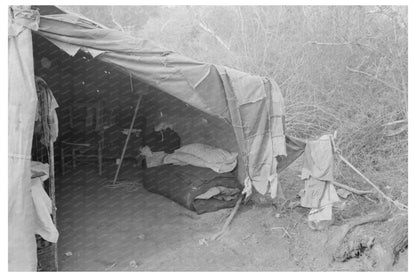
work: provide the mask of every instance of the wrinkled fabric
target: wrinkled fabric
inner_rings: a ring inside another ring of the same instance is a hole
[[[9,8],[9,12],[8,36],[13,37],[18,36],[24,29],[38,30],[40,19],[40,13],[36,10],[32,10],[26,6],[13,6]]]
[[[278,182],[277,173],[277,156],[286,156],[286,148],[283,121],[284,117],[284,101],[279,89],[274,81],[264,78],[247,74],[231,69],[224,67],[220,72],[223,81],[228,103],[228,107],[230,112],[230,116],[239,147],[242,163],[238,170],[244,170],[246,174],[244,182],[245,188],[243,192],[248,196],[251,194],[253,186],[260,194],[270,193],[272,198],[276,198]]]
[[[277,165],[276,156],[286,156],[285,140],[283,124],[284,112],[284,104],[282,95],[276,83],[270,79],[252,75],[218,65],[214,65],[196,61],[163,48],[145,39],[133,38],[119,31],[100,28],[92,22],[64,14],[49,16],[42,16],[38,33],[53,42],[59,41],[61,48],[63,44],[104,51],[95,58],[114,65],[142,81],[183,101],[202,111],[220,118],[232,125],[238,143],[240,159],[238,170],[245,173],[238,176],[240,181],[254,188],[262,194],[275,190],[278,181],[276,169]]]
[[[48,179],[49,173],[49,164],[36,161],[31,161],[31,176],[32,180],[34,178],[40,177],[42,178],[41,181],[44,181]]]
[[[185,166],[163,165],[158,167],[148,168],[143,171],[143,187],[150,192],[159,194],[166,197],[191,210],[195,211],[199,214],[207,212],[215,211],[219,209],[234,207],[238,198],[233,197],[229,198],[212,197],[208,199],[196,199],[197,196],[203,194],[213,187],[225,187],[231,189],[236,189],[241,190],[241,186],[238,181],[232,173],[225,173],[219,174],[208,168],[196,167],[189,165]]]
[[[158,166],[163,165],[163,160],[166,156],[167,155],[164,151],[152,152],[150,148],[147,146],[146,146],[141,149],[141,155],[145,156],[146,162],[146,167],[149,168]]]
[[[330,135],[325,135],[316,140],[307,142],[306,145],[304,155],[304,161],[302,171],[301,178],[305,180],[305,187],[301,194],[301,204],[303,207],[312,208],[307,219],[311,223],[310,228],[317,229],[323,228],[321,223],[330,221],[332,218],[332,205],[340,200],[332,183],[333,179],[333,165],[334,161],[332,140]]]
[[[323,181],[313,178],[311,178],[305,181],[305,187],[303,195],[301,197],[301,206],[309,208],[318,208],[340,201],[335,188],[332,183],[327,181]]]
[[[333,181],[333,166],[334,162],[333,153],[333,148],[330,135],[324,135],[317,140],[309,141],[306,146],[304,154],[304,161],[302,169],[301,178],[306,179],[312,177],[320,180]]]
[[[31,150],[37,101],[34,71],[33,58],[32,35],[30,29],[22,25],[18,25],[23,27],[20,31],[8,37],[8,143],[8,267],[9,271],[36,271],[37,265],[36,246],[34,222],[34,210],[31,192]],[[14,18],[9,20],[9,28],[15,29],[19,16],[15,13]],[[25,8],[30,13],[29,7],[19,7],[20,10]],[[8,7],[14,10],[14,6]]]
[[[34,173],[41,177],[35,177],[31,179],[31,192],[35,210],[36,211],[35,218],[35,234],[38,234],[44,239],[51,242],[56,243],[58,239],[59,235],[57,230],[53,222],[51,217],[52,211],[52,202],[49,196],[44,189],[43,182],[49,178],[49,165],[38,162],[32,162],[31,165],[32,177]]]
[[[43,187],[43,183],[40,178],[33,178],[32,181],[32,185],[31,190],[34,207],[36,212],[35,219],[36,225],[35,230],[35,234],[37,234],[47,241],[54,243],[56,243],[58,239],[59,235],[57,230],[53,222],[51,217],[52,209],[52,204],[51,200],[46,192]]]
[[[277,166],[277,172],[279,173],[281,172],[289,166],[295,161],[303,154],[306,147],[306,143],[305,142],[298,139],[292,137],[286,136],[286,148],[287,156],[281,155],[280,154],[277,158],[278,163]]]
[[[58,124],[59,126],[56,110],[59,106],[57,102],[47,84],[42,78],[36,76],[36,86],[37,94],[38,98],[37,113],[35,120],[35,131],[41,134],[41,143],[48,147],[49,147],[49,140],[55,142],[58,136],[59,130]],[[47,111],[47,114],[44,112]]]
[[[194,198],[197,199],[209,199],[214,197],[218,199],[219,197],[223,200],[228,201],[237,197],[240,192],[241,191],[237,188],[229,188],[221,186],[216,186],[218,187],[213,187],[211,188],[206,192]]]
[[[238,153],[231,153],[225,150],[213,147],[212,146],[199,143],[192,144],[186,145],[178,149],[173,153],[168,155],[164,158],[164,164],[185,165],[190,165],[209,168],[218,173],[224,173],[232,171],[236,167],[237,161],[237,157]]]

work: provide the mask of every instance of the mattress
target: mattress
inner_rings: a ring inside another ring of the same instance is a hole
[[[146,189],[153,193],[159,194],[168,198],[190,210],[194,211],[199,214],[215,211],[221,209],[234,207],[237,201],[238,197],[242,190],[242,187],[233,173],[217,173],[210,169],[188,165],[184,166],[170,165],[164,165],[156,167],[148,168],[144,169],[143,184]],[[223,195],[216,195],[207,199],[198,199],[203,195],[207,195],[214,188],[222,188],[223,191],[233,191],[233,194]]]

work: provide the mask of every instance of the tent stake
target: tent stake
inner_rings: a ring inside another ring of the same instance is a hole
[[[131,123],[128,133],[123,149],[119,164],[113,181],[113,186],[116,183],[119,173],[125,153],[131,134],[134,124],[138,110],[142,97],[142,95],[140,95],[138,99],[133,117]]]

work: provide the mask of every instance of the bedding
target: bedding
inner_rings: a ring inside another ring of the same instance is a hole
[[[164,164],[185,165],[193,165],[199,167],[204,167],[209,168],[218,173],[223,173],[232,171],[236,167],[237,161],[237,157],[238,153],[233,152],[229,152],[225,150],[208,145],[203,144],[199,143],[194,143],[187,145],[183,146],[178,149],[173,153],[166,156],[163,162]]]
[[[190,165],[179,166],[175,165],[163,165],[158,167],[146,168],[144,171],[143,185],[145,189],[153,193],[159,194],[172,200],[190,210],[194,211],[199,214],[215,211],[221,209],[234,207],[242,190],[242,187],[233,173],[217,173],[208,168],[197,167]]]
[[[142,148],[141,148],[140,152],[143,157],[144,155],[146,162],[146,166],[149,168],[159,166],[163,164],[163,160],[167,154],[163,151],[153,152],[151,151],[150,147],[146,146]]]

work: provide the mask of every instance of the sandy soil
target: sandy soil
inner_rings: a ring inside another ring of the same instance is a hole
[[[247,204],[241,208],[231,225],[230,231],[219,241],[212,241],[210,237],[221,228],[231,209],[222,210],[208,214],[198,215],[161,196],[147,192],[141,185],[140,169],[128,161],[122,169],[120,179],[137,182],[136,190],[132,191],[125,188],[110,188],[106,186],[112,180],[116,168],[114,164],[106,163],[103,176],[98,176],[96,168],[88,165],[82,166],[57,179],[58,226],[60,233],[58,252],[60,271],[328,271],[349,270],[354,271],[373,270],[363,257],[352,259],[344,263],[333,262],[326,246],[326,242],[336,230],[336,226],[355,214],[344,211],[327,231],[311,231],[306,224],[307,210],[302,208],[288,209],[281,209],[278,202],[275,206],[269,204],[261,205]],[[287,198],[294,197],[302,185],[296,169],[288,168],[281,177]],[[407,250],[401,257],[394,270],[407,270]]]

